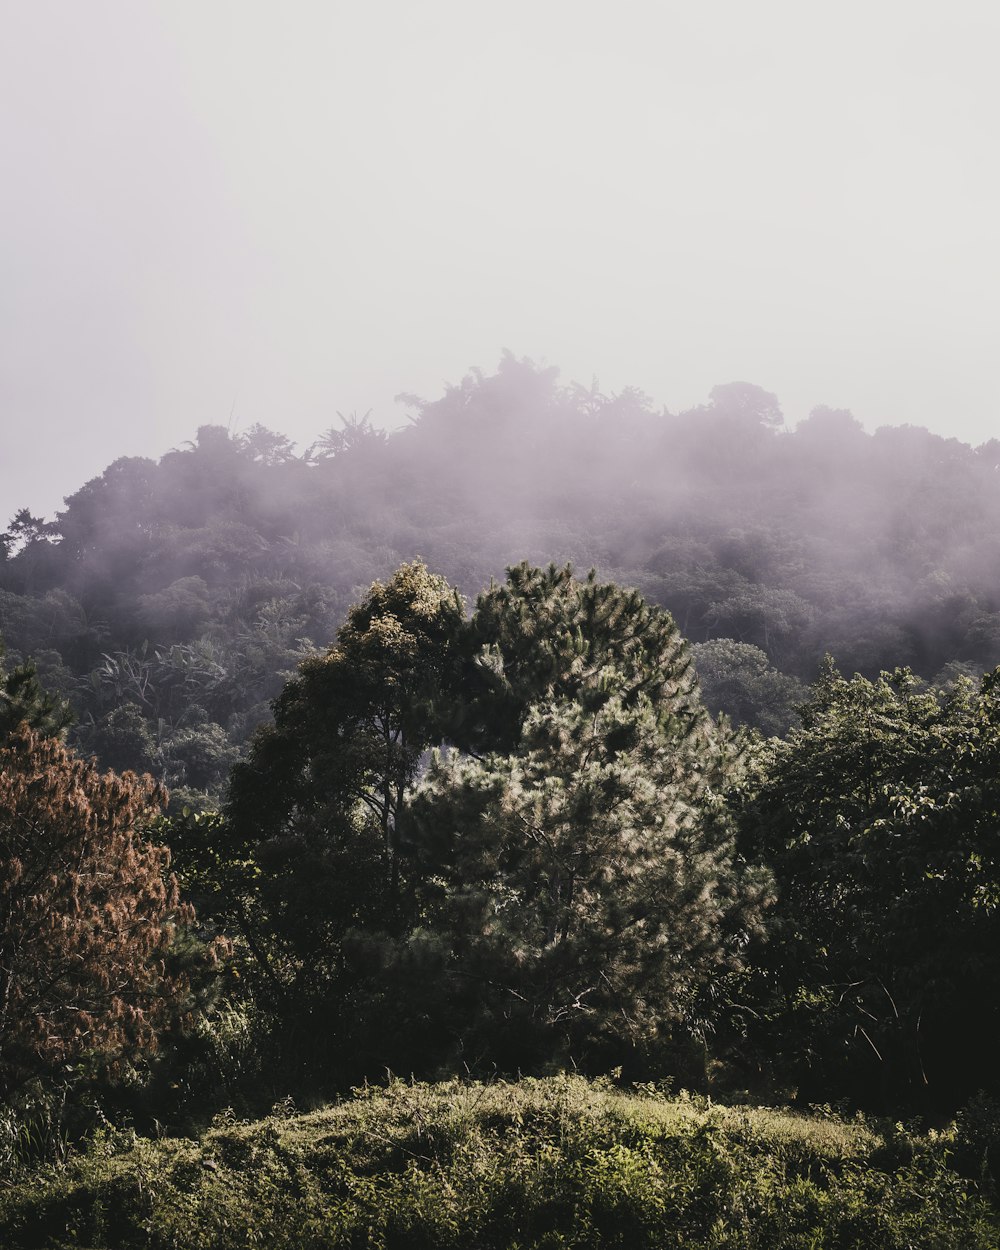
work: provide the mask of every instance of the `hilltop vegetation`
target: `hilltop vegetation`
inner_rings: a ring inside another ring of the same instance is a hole
[[[866,675],[905,664],[926,679],[992,668],[1000,659],[1000,502],[996,489],[1000,442],[974,449],[908,426],[865,433],[848,413],[819,408],[791,434],[783,430],[775,396],[742,382],[717,387],[705,406],[677,415],[657,410],[636,391],[613,396],[558,384],[555,372],[507,357],[495,375],[474,374],[435,401],[411,400],[412,424],[388,437],[365,418],[347,417],[299,455],[285,437],[258,426],[232,437],[222,426],[200,428],[193,443],[160,459],[121,458],[71,496],[53,522],[19,510],[0,541],[0,631],[15,659],[33,656],[48,687],[70,699],[77,714],[73,742],[108,766],[150,769],[183,798],[218,793],[231,766],[287,675],[314,646],[323,647],[368,584],[418,556],[469,598],[512,563],[566,563],[640,590],[650,603],[667,608],[699,653],[708,703],[769,732],[784,732],[824,653],[831,652],[844,670]]]
[[[0,1195],[0,1232],[10,1250],[64,1250],[81,1244],[99,1250],[238,1250],[245,1247],[398,1250],[475,1246],[483,1250],[552,1250],[556,1247],[648,1250],[799,1250],[805,1246],[858,1250],[908,1250],[913,1246],[976,1250],[998,1245],[998,1215],[948,1163],[950,1152],[969,1148],[956,1137],[918,1137],[891,1127],[769,1110],[714,1107],[702,1100],[670,1099],[652,1090],[630,1095],[563,1077],[514,1085],[393,1085],[360,1091],[348,1102],[304,1115],[283,1113],[247,1125],[224,1115],[197,1141],[104,1134],[66,1168],[37,1175],[17,1191]]]
[[[1000,995],[1000,667],[1000,637],[992,444],[974,451],[915,430],[865,435],[847,414],[819,410],[793,434],[782,432],[775,398],[742,383],[716,389],[707,407],[678,416],[653,412],[642,398],[557,388],[553,374],[505,357],[497,376],[469,378],[392,437],[351,418],[298,458],[284,437],[258,427],[237,438],[214,426],[158,463],[123,459],[75,494],[54,523],[18,512],[0,549],[0,1011],[0,1165],[19,1186],[0,1206],[16,1235],[127,1245],[174,1245],[186,1218],[207,1246],[245,1244],[251,1222],[268,1244],[502,1245],[988,1245],[1000,1133],[995,1051]],[[612,1091],[666,1078],[729,1099],[819,1102],[952,1126],[936,1136],[705,1109]],[[373,1093],[312,1118],[211,1130],[219,1158],[180,1142],[129,1142],[120,1126],[200,1134],[212,1112],[258,1116],[288,1097],[316,1106],[389,1072],[493,1082]],[[504,1085],[496,1079],[570,1070],[604,1082]],[[576,575],[571,564],[520,558],[536,549],[612,572]],[[56,1156],[63,1170],[37,1178],[29,1165]]]

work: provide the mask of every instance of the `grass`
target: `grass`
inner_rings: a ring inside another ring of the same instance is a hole
[[[9,1249],[186,1250],[319,1250],[328,1248],[542,1250],[570,1247],[798,1250],[904,1248],[972,1250],[1000,1245],[997,1212],[975,1186],[949,1168],[949,1135],[916,1137],[894,1127],[761,1108],[713,1106],[704,1100],[617,1089],[566,1076],[513,1083],[390,1084],[310,1114],[282,1114],[243,1124],[224,1114],[197,1140],[104,1133],[62,1165],[34,1171],[0,1196],[0,1244]]]

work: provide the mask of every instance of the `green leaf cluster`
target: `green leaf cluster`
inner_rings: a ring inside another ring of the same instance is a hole
[[[773,866],[780,892],[770,943],[758,956],[767,991],[763,1048],[810,1087],[895,1104],[955,1106],[981,1086],[993,1086],[1000,986],[1000,671],[988,675],[977,685],[962,677],[947,691],[929,690],[905,668],[875,679],[844,677],[828,662],[809,702],[801,708],[802,725],[760,759],[741,816],[743,850]]]

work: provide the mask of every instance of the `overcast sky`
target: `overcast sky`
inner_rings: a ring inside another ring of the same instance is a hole
[[[306,446],[342,412],[373,410],[378,422],[400,424],[399,391],[435,397],[475,365],[492,370],[504,349],[559,366],[566,381],[598,379],[606,393],[634,384],[674,411],[702,401],[715,383],[747,379],[777,393],[791,425],[819,403],[850,408],[868,425],[911,422],[976,443],[1000,434],[1000,172],[1000,7],[995,0],[682,0],[95,0],[0,0],[0,525],[21,505],[46,513],[118,455],[160,455],[206,423],[268,424]]]

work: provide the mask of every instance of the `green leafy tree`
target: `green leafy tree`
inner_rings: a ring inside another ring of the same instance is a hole
[[[907,1096],[917,1105],[953,1105],[980,1086],[995,1086],[994,1055],[1000,985],[1000,848],[996,835],[1000,811],[1000,671],[986,677],[978,689],[961,677],[944,697],[924,690],[906,669],[873,680],[843,678],[829,662],[802,713],[802,726],[764,754],[742,815],[744,851],[771,864],[780,890],[772,940],[760,957],[760,1042],[814,1097],[851,1096],[894,1106]]]
[[[230,964],[239,974],[243,994],[278,1006],[287,1003],[287,968],[278,955],[268,929],[261,924],[258,882],[262,871],[251,850],[235,843],[229,823],[221,812],[209,808],[196,810],[186,804],[150,823],[151,835],[171,848],[171,863],[185,896],[197,909],[199,918],[234,939],[229,948]]]
[[[331,994],[331,984],[346,976],[342,941],[350,930],[390,934],[402,926],[409,885],[406,874],[404,795],[427,748],[443,738],[441,694],[453,685],[452,670],[457,661],[457,639],[464,617],[461,600],[447,583],[418,562],[402,566],[387,582],[374,584],[340,629],[335,647],[306,661],[275,702],[275,722],[257,733],[247,759],[234,767],[226,813],[234,847],[261,866],[253,891],[261,945],[274,940],[284,972],[297,994]]]
[[[217,791],[238,758],[239,752],[229,741],[221,725],[206,721],[177,731],[165,738],[162,748],[168,783],[174,787],[181,786],[196,792]]]
[[[403,566],[352,610],[331,651],[306,661],[275,703],[275,725],[260,732],[246,761],[234,769],[226,814],[225,864],[253,866],[225,886],[286,1009],[323,1017],[322,1037],[374,1071],[384,1064],[427,1068],[481,1046],[497,1062],[538,1066],[563,1054],[606,1058],[615,1047],[653,1048],[682,1023],[689,1032],[707,1025],[709,985],[734,963],[759,910],[760,884],[735,861],[719,798],[738,754],[729,735],[701,706],[689,656],[671,619],[633,593],[561,570],[518,566],[480,598],[470,621],[448,584],[419,564]],[[445,739],[472,750],[440,758],[413,794],[423,753]],[[223,831],[204,827],[209,842]]]
[[[764,651],[750,644],[725,638],[694,644],[692,651],[705,704],[713,714],[724,713],[738,726],[745,725],[759,730],[766,735],[784,735],[797,720],[796,707],[807,699],[807,688],[795,678],[773,667]]]
[[[33,516],[28,508],[20,508],[12,519],[4,536],[6,549],[20,551],[33,546],[50,542],[58,530],[54,522],[46,522],[44,518]]]
[[[356,457],[385,447],[388,440],[387,432],[372,425],[370,410],[361,417],[355,411],[346,416],[338,412],[341,428],[330,427],[308,448],[307,457],[316,463],[332,460],[339,457]]]
[[[148,722],[137,705],[130,702],[123,702],[98,719],[87,718],[74,728],[73,745],[83,753],[95,755],[105,767],[121,772],[129,770],[139,773],[158,774],[162,772],[162,759]]]
[[[287,463],[294,459],[294,444],[284,435],[271,430],[259,423],[254,423],[247,431],[235,440],[242,454],[252,460],[265,466],[270,467]]]
[[[770,657],[783,656],[792,640],[803,634],[814,618],[814,609],[792,591],[748,584],[723,601],[712,603],[705,615],[706,624],[714,631],[726,631],[727,635],[761,647]]]
[[[138,620],[149,636],[165,641],[194,636],[205,623],[210,612],[208,587],[201,577],[185,577],[176,580],[157,593],[138,596]]]

